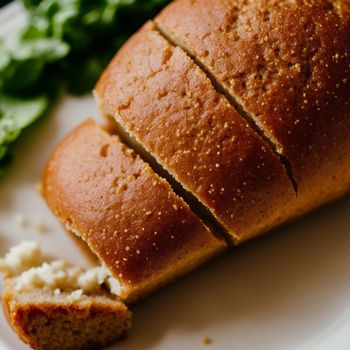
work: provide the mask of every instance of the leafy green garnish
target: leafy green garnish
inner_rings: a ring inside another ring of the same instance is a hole
[[[10,159],[7,156],[7,152],[10,144],[18,138],[22,130],[31,124],[41,116],[49,106],[49,100],[46,96],[42,96],[33,98],[16,98],[2,94],[0,94],[0,176],[7,167]]]
[[[48,106],[49,102],[48,98],[44,96],[26,99],[24,98],[14,98],[0,93],[0,143],[1,145],[12,142],[16,139],[21,131],[42,115]]]
[[[21,0],[28,13],[28,24],[12,37],[0,40],[0,176],[9,160],[8,152],[9,147],[18,137],[23,129],[29,125],[44,113],[52,101],[52,97],[62,83],[66,85],[71,92],[81,94],[91,90],[103,69],[119,47],[126,41],[128,37],[148,19],[154,16],[170,0]]]
[[[3,57],[0,62],[0,90],[9,93],[19,93],[26,92],[26,90],[34,87],[39,82],[45,68],[49,64],[57,61],[67,56],[70,47],[65,43],[55,38],[39,38],[21,41],[17,40],[2,49]]]
[[[61,77],[62,81],[73,81],[74,90],[89,91],[92,87],[104,66],[126,39],[148,19],[155,15],[169,0],[22,0],[24,5],[28,12],[29,17],[27,25],[10,40],[0,40],[0,91],[11,93],[25,93],[33,88],[40,89],[40,84],[49,78],[52,71],[58,72]],[[77,90],[76,83],[82,78],[82,86]]]

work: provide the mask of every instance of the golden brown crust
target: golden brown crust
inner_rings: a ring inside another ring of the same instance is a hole
[[[171,37],[199,59],[235,97],[272,139],[290,162],[299,189],[298,200],[284,219],[301,213],[332,199],[350,188],[350,4],[348,0],[253,0],[179,0],[170,5],[155,21]]]
[[[137,155],[120,143],[118,138],[110,135],[91,121],[87,121],[76,129],[58,146],[48,163],[42,182],[42,193],[49,206],[61,221],[85,240],[91,249],[122,284],[122,297],[130,300],[161,285],[191,269],[224,249],[225,245],[223,241],[216,238],[195,216],[184,202],[174,194],[167,182],[156,175]]]
[[[47,290],[35,289],[29,292],[18,292],[15,288],[14,279],[6,279],[2,300],[4,311],[9,323],[20,339],[36,350],[69,350],[98,349],[106,346],[124,337],[131,326],[131,313],[124,304],[111,294],[102,295],[84,295],[77,299],[72,299],[69,292],[54,296],[53,291]]]
[[[219,83],[213,86],[202,70],[178,47],[171,45],[149,22],[122,48],[102,76],[96,88],[96,93],[104,112],[114,116],[180,183],[200,199],[237,240],[247,239],[344,193],[350,186],[350,23],[350,2],[343,0],[179,0],[170,5],[156,20],[157,26],[194,56]],[[92,249],[121,280],[126,294],[146,289],[190,266],[217,249],[218,243],[180,201],[182,219],[170,208],[179,206],[167,183],[159,180],[153,172],[121,146],[110,136],[88,123],[75,131],[66,139],[51,158],[43,180],[44,195],[54,212],[75,231],[81,233]],[[258,135],[218,91],[229,92],[282,154],[287,158],[291,166],[290,178],[273,148]],[[293,191],[291,177],[298,183],[298,197]],[[143,193],[141,201],[134,201]],[[185,224],[179,230],[179,221]]]
[[[236,239],[244,239],[266,230],[280,223],[281,219],[287,215],[288,203],[295,201],[295,195],[285,170],[278,158],[270,151],[269,147],[249,126],[236,110],[232,108],[224,97],[218,93],[203,73],[182,50],[171,45],[148,23],[140,32],[133,36],[114,58],[96,86],[96,94],[104,111],[116,117],[119,122],[136,137],[141,144],[187,189],[197,196]]]

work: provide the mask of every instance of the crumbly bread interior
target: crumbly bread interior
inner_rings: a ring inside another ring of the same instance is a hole
[[[87,270],[77,266],[73,266],[62,260],[57,260],[50,262],[46,262],[37,242],[25,241],[10,249],[4,258],[0,259],[0,271],[4,273],[6,277],[15,277],[15,289],[20,292],[27,292],[36,289],[50,289],[59,294],[63,291],[70,291],[77,293],[100,293],[103,288],[107,287],[112,294],[119,295],[120,291],[120,284],[115,278],[111,277],[110,273],[104,266],[92,268]]]
[[[40,265],[43,261],[43,256],[38,244],[36,242],[28,241],[24,241],[19,244],[11,248],[5,257],[0,259],[0,272],[4,273],[6,277],[12,277],[19,274],[28,269]]]
[[[5,288],[2,298],[5,311],[10,324],[21,339],[35,349],[73,349],[97,349],[110,344],[122,337],[131,326],[131,314],[125,306],[116,295],[120,287],[117,281],[109,275],[108,271],[103,267],[98,267],[87,270],[77,266],[72,266],[62,260],[46,262],[37,243],[33,242],[23,242],[12,249],[0,262],[0,269],[5,275]]]

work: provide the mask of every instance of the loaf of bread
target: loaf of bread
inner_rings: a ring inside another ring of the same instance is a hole
[[[36,350],[70,350],[99,349],[111,344],[124,337],[131,325],[131,313],[116,295],[112,294],[106,285],[113,285],[111,278],[104,269],[99,267],[88,270],[72,265],[60,260],[46,263],[36,242],[22,242],[8,253],[4,259],[0,259],[0,272],[5,273],[5,286],[2,296],[2,301],[6,317],[19,338]]]
[[[119,282],[121,287],[117,294],[129,303],[148,293],[180,275],[192,269],[225,249],[226,245],[223,239],[216,237],[191,211],[181,198],[176,195],[166,181],[154,173],[152,169],[131,150],[121,143],[118,137],[111,135],[91,121],[87,121],[74,130],[57,148],[48,163],[42,183],[42,193],[55,214],[67,227],[86,242],[92,251]]]
[[[146,177],[135,175],[132,157],[116,140],[90,123],[81,126],[60,145],[49,162],[43,181],[43,194],[55,214],[85,240],[116,277],[120,277],[124,288],[139,296],[197,265],[222,247],[222,243],[213,237],[220,235],[228,242],[238,244],[345,194],[350,188],[350,6],[349,0],[177,0],[168,6],[155,20],[148,23],[125,44],[104,72],[95,89],[95,95],[103,113],[116,119],[119,136],[137,152],[167,181],[161,180],[149,169]],[[149,166],[137,159],[137,169]],[[185,222],[173,206],[181,207]],[[163,234],[156,236],[160,241],[154,242],[153,231]],[[133,187],[124,179],[132,175]],[[191,211],[171,190],[191,206]],[[159,251],[152,250],[152,245],[159,246]],[[210,234],[201,221],[211,228]],[[159,212],[159,217],[150,215]]]

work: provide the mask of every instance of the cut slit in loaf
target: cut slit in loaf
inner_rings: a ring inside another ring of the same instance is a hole
[[[211,232],[191,211],[187,204],[175,194],[167,182],[154,173],[152,169],[131,150],[121,143],[118,137],[111,135],[92,121],[87,121],[75,129],[56,149],[47,165],[42,183],[42,193],[48,204],[59,219],[73,232],[84,240],[92,251],[121,284],[120,297],[129,304],[200,265],[214,256],[222,252],[227,246],[224,240]]]
[[[350,2],[346,0],[329,1],[325,0],[288,1],[264,0],[251,1],[231,0],[226,1],[206,0],[180,0],[173,2],[155,18],[156,27],[166,38],[180,47],[196,60],[206,73],[210,74],[233,103],[260,133],[268,139],[274,151],[288,163],[289,176],[294,183],[297,191],[295,199],[282,204],[287,210],[280,220],[284,222],[305,213],[345,194],[350,188],[350,16]]]
[[[285,170],[278,157],[271,152],[268,144],[251,129],[249,125],[219,92],[197,65],[181,48],[173,46],[160,34],[152,23],[147,23],[117,54],[101,77],[95,89],[95,95],[102,111],[115,118],[125,131],[151,154],[162,167],[183,187],[196,198],[211,214],[211,221],[219,223],[226,232],[226,236],[236,243],[263,232],[280,224],[282,219],[288,215],[289,207],[284,203],[293,203],[296,196]]]

